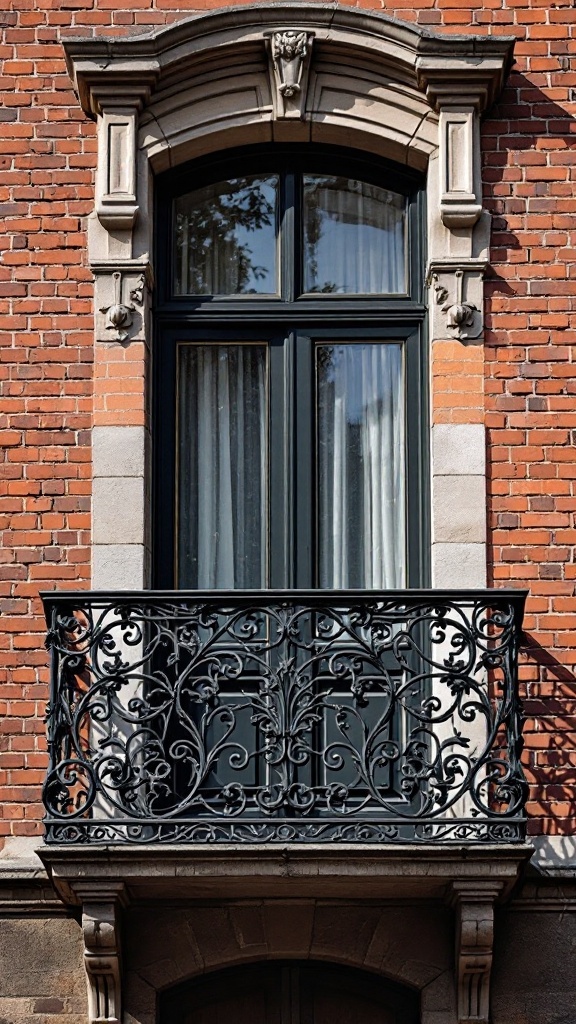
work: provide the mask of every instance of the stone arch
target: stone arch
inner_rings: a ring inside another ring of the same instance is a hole
[[[339,965],[362,971],[420,992],[423,1022],[428,1022],[427,1013],[441,1006],[453,1010],[453,916],[448,906],[439,903],[405,906],[375,902],[327,901],[302,899],[201,904],[192,907],[151,905],[129,910],[124,923],[125,1006],[137,1024],[156,1024],[157,1009],[162,993],[209,973],[261,962],[297,960]]]
[[[263,961],[208,973],[162,993],[159,1002],[158,1024],[185,1024],[192,1019],[226,1019],[230,1013],[248,1020],[259,1011],[269,1023],[271,1016],[280,1021],[286,1013],[296,1013],[305,1019],[319,1007],[321,1013],[332,1018],[334,1013],[342,1012],[360,1021],[378,1020],[383,1024],[418,1024],[420,1017],[420,997],[417,989],[391,981],[379,974],[326,961],[292,959]]]
[[[269,3],[217,11],[189,18],[145,36],[68,40],[65,46],[69,67],[86,113],[99,120],[99,160],[96,211],[102,227],[132,234],[134,223],[146,221],[146,163],[157,171],[203,154],[245,142],[314,141],[353,145],[423,170],[438,151],[443,158],[440,186],[441,219],[447,227],[473,227],[481,213],[477,158],[477,117],[496,97],[511,62],[512,40],[500,37],[441,36],[381,14],[316,3]],[[138,238],[115,239],[127,258],[127,246]],[[284,40],[302,40],[295,57]],[[298,80],[295,85],[281,80],[292,73]]]

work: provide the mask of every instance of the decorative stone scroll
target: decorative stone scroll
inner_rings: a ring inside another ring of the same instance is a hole
[[[95,277],[96,341],[102,341],[126,343],[130,341],[144,339],[148,295],[151,285],[151,269],[148,263],[137,261],[114,263],[107,261],[94,261],[92,268]]]
[[[269,50],[271,79],[275,116],[280,119],[285,118],[303,118],[305,109],[308,77],[314,33],[296,29],[285,29],[266,35]]]
[[[470,261],[460,264],[435,262],[431,264],[428,281],[433,299],[431,307],[433,337],[454,338],[463,342],[477,341],[481,338],[483,330],[483,278],[487,263],[483,261]]]
[[[77,887],[77,894],[82,900],[82,924],[84,943],[84,959],[88,990],[88,1024],[122,1024],[120,915],[125,899],[123,883],[101,883],[88,883]]]
[[[489,882],[459,881],[452,882],[452,903],[456,911],[456,955],[458,1024],[489,1024],[490,980],[493,952],[494,922],[494,902],[503,889],[501,885]]]
[[[122,303],[122,275],[120,271],[115,271],[112,275],[114,286],[114,300],[113,304],[100,308],[100,312],[104,313],[107,317],[106,330],[112,331],[115,336],[115,340],[122,341],[126,340],[129,335],[129,329],[132,325],[132,314],[135,310],[133,303],[128,304]],[[130,292],[130,299],[137,294],[135,289]]]

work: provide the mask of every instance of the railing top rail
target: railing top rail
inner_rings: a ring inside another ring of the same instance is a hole
[[[505,588],[457,589],[407,588],[393,590],[263,589],[241,590],[164,590],[116,591],[110,590],[44,591],[40,593],[47,620],[55,607],[114,603],[121,605],[151,603],[204,603],[242,606],[256,601],[260,603],[304,602],[309,605],[336,605],[375,600],[408,606],[426,603],[437,605],[442,603],[473,604],[504,602],[513,608],[516,628],[520,631],[528,589]]]
[[[352,598],[421,599],[458,599],[500,598],[523,602],[529,592],[527,589],[509,588],[430,588],[376,589],[277,589],[257,588],[259,589],[209,590],[159,590],[153,589],[131,590],[109,590],[41,591],[40,596],[45,603],[55,599],[67,601],[76,600],[81,596],[89,600],[110,597],[128,601],[145,598],[152,599],[211,599],[218,600],[222,598],[241,601],[256,597],[266,597],[280,600],[296,597],[308,600],[314,599],[328,604],[331,597],[344,600]]]

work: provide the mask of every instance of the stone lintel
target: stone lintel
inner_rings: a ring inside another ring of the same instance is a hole
[[[93,78],[112,80],[121,84],[131,70],[134,77],[154,83],[158,77],[210,49],[214,50],[283,29],[300,29],[316,33],[319,38],[349,40],[356,34],[358,47],[378,50],[380,64],[392,56],[394,61],[421,77],[424,83],[435,83],[442,72],[456,79],[457,88],[461,91],[463,79],[478,82],[477,88],[484,90],[488,103],[494,99],[511,65],[515,38],[440,33],[405,22],[380,12],[357,11],[335,4],[294,3],[276,2],[239,6],[184,18],[172,25],[160,27],[152,32],[107,38],[79,37],[63,40],[68,66],[87,112],[95,113],[90,97]]]

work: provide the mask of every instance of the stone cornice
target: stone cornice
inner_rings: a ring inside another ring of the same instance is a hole
[[[445,89],[477,95],[480,110],[490,104],[496,97],[511,66],[514,41],[511,37],[444,35],[407,24],[383,14],[362,12],[332,4],[269,3],[224,9],[185,18],[173,25],[143,34],[108,38],[72,38],[63,42],[68,66],[85,112],[92,116],[100,112],[102,90],[113,85],[118,104],[125,92],[133,103],[134,86],[139,85],[144,103],[148,92],[157,89],[164,75],[188,68],[211,52],[216,55],[231,46],[239,46],[263,39],[266,32],[291,27],[314,32],[318,43],[328,47],[349,45],[375,61],[381,70],[387,67],[410,77],[418,90],[426,91],[432,104],[437,106]]]

